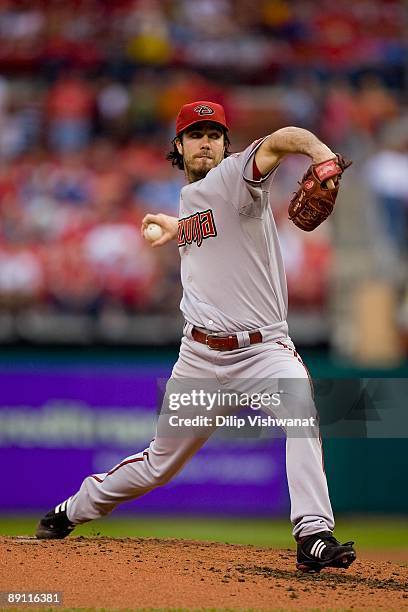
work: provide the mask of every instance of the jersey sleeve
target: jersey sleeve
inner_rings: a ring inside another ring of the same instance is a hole
[[[251,198],[250,200],[240,204],[239,213],[247,216],[262,218],[265,210],[270,204],[270,190],[274,175],[279,163],[264,176],[261,175],[255,163],[255,156],[257,151],[267,136],[254,142],[243,152],[243,159],[242,182],[246,187],[246,191]]]
[[[221,162],[217,167],[210,171],[203,181],[209,195],[215,205],[217,201],[229,202],[238,213],[253,217],[263,218],[264,210],[269,206],[269,192],[275,171],[278,165],[265,176],[257,176],[254,172],[254,161],[256,152],[264,140],[263,138],[249,145],[243,152],[232,154]]]
[[[248,147],[243,153],[244,158],[243,163],[243,173],[242,175],[245,182],[249,185],[255,187],[262,187],[263,190],[268,190],[272,182],[274,173],[277,168],[279,163],[264,176],[260,175],[259,170],[257,170],[255,162],[255,156],[257,151],[267,137],[266,135],[265,137],[257,140]]]

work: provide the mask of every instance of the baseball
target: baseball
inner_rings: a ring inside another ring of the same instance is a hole
[[[160,238],[163,234],[163,230],[162,230],[161,226],[155,223],[149,223],[144,231],[144,238],[150,242],[154,242]]]

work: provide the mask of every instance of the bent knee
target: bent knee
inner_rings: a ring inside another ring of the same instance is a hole
[[[168,483],[173,477],[177,472],[177,470],[168,468],[169,469],[162,468],[154,470],[151,474],[151,483],[153,487],[159,487],[164,485]]]

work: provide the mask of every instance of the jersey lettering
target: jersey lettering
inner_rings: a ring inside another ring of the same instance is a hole
[[[211,209],[210,210],[195,213],[185,218],[179,219],[178,224],[178,246],[181,247],[194,242],[200,247],[203,240],[212,237],[216,237],[217,233],[213,213]]]
[[[215,237],[217,235],[216,231],[215,226],[213,215],[211,209],[200,214],[201,225],[203,233],[203,238]]]
[[[196,242],[197,246],[201,246],[202,240],[202,234],[199,216],[198,215],[194,215],[191,217],[193,230],[192,237],[192,241]]]
[[[186,243],[184,229],[184,224],[183,224],[180,219],[178,222],[178,247],[185,246]]]
[[[185,239],[187,244],[191,244],[192,242],[192,227],[193,217],[190,217],[185,219],[184,228],[185,235]]]

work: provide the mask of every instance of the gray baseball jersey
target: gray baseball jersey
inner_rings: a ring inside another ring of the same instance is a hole
[[[181,308],[186,320],[196,326],[218,332],[223,331],[232,332],[273,326],[281,337],[286,335],[287,297],[286,279],[276,226],[269,200],[269,190],[273,177],[273,171],[266,177],[260,180],[253,180],[253,158],[263,139],[242,152],[226,158],[203,179],[183,187],[180,200],[178,243],[181,257],[181,277],[184,291]]]

